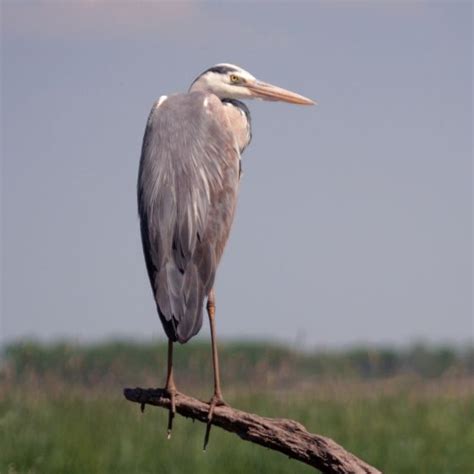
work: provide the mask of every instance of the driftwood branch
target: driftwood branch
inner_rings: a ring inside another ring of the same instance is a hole
[[[236,434],[243,439],[280,452],[292,458],[312,466],[324,473],[339,474],[380,474],[380,471],[364,462],[349,452],[329,438],[316,434],[311,434],[300,424],[294,420],[265,418],[226,406],[216,406],[213,416],[212,424],[225,430]],[[141,404],[142,408],[147,404],[165,408],[169,408],[170,402],[165,391],[160,389],[125,388],[124,393],[127,400]],[[183,416],[206,423],[210,405],[181,393],[176,393],[176,411]]]

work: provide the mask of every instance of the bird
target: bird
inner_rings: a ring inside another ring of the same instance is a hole
[[[216,301],[214,287],[216,272],[230,232],[236,208],[241,171],[241,155],[252,139],[250,111],[241,100],[258,99],[266,101],[281,101],[299,105],[314,105],[314,100],[257,79],[241,67],[227,63],[220,63],[205,70],[192,82],[188,92],[161,96],[153,105],[147,121],[142,145],[137,184],[138,211],[143,251],[147,270],[158,313],[168,340],[168,358],[165,391],[169,398],[168,438],[171,433],[172,423],[176,410],[176,387],[173,374],[173,344],[186,342],[198,333],[202,325],[205,300],[210,324],[211,343],[214,379],[214,393],[209,403],[208,426],[205,444],[207,444],[214,407],[225,404],[221,389],[215,325]]]

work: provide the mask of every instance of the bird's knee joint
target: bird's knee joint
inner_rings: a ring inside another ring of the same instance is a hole
[[[215,312],[215,303],[211,301],[208,301],[207,304],[207,310],[209,314],[211,317],[214,316]]]

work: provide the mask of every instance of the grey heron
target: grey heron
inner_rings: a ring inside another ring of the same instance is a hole
[[[222,63],[209,68],[195,79],[187,93],[162,96],[155,102],[149,115],[143,140],[138,179],[138,208],[145,261],[159,316],[168,339],[168,362],[165,388],[170,398],[168,429],[169,436],[175,411],[176,388],[173,375],[173,342],[184,343],[199,332],[202,325],[204,302],[206,298],[210,325],[214,379],[214,393],[209,403],[208,431],[215,406],[224,403],[221,390],[215,327],[215,293],[213,289],[216,271],[229,235],[236,207],[240,176],[240,157],[251,139],[251,126],[249,109],[240,99],[259,99],[305,105],[315,104],[312,100],[295,93],[258,80],[248,72],[238,66]]]

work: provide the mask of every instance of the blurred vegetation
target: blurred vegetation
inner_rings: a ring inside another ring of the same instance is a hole
[[[102,396],[86,397],[71,393],[59,398],[10,393],[0,401],[0,474],[51,474],[130,474],[159,473],[172,474],[313,473],[313,469],[277,453],[238,439],[235,435],[213,427],[207,452],[202,451],[205,425],[180,417],[176,417],[172,439],[166,440],[166,411],[149,407],[141,414],[138,406],[117,398],[111,399]],[[281,397],[270,395],[246,396],[242,394],[227,399],[233,406],[268,416],[292,418],[303,422],[308,429],[331,437],[362,458],[388,474],[469,474],[473,472],[472,447],[474,443],[474,397],[461,399],[455,403],[444,397],[415,398],[392,395],[342,401],[331,398],[323,398],[316,401],[309,397]]]
[[[369,380],[406,375],[411,375],[427,379],[445,376],[474,376],[474,347],[459,348],[418,344],[403,348],[383,347],[355,347],[337,350],[299,351],[283,345],[261,341],[237,341],[221,344],[219,350],[225,384],[238,386],[244,381],[260,388],[281,388],[302,383],[309,384],[327,379],[358,379]],[[104,383],[139,384],[145,381],[159,381],[164,375],[167,351],[165,342],[150,342],[114,341],[81,345],[68,342],[45,344],[33,341],[22,341],[7,345],[3,350],[2,376],[19,382],[32,377],[57,377],[71,384],[97,384]],[[179,377],[186,381],[187,386],[199,385],[212,371],[209,342],[197,341],[184,345],[176,345],[174,353],[175,367]]]
[[[166,361],[166,344],[162,342],[145,343],[122,341],[80,345],[67,342],[44,344],[33,341],[22,341],[5,346],[1,357],[0,388],[0,474],[167,473],[217,474],[315,472],[310,468],[269,450],[239,440],[235,436],[214,427],[207,453],[201,452],[205,426],[177,416],[172,440],[166,441],[166,410],[148,407],[142,415],[138,406],[123,399],[122,388],[126,386],[160,386],[164,380]],[[331,437],[348,449],[386,473],[409,474],[465,474],[474,472],[474,352],[472,348],[435,347],[419,344],[404,348],[362,347],[323,351],[299,351],[272,342],[240,342],[221,343],[224,397],[234,407],[266,416],[292,418],[302,423],[311,431]],[[176,347],[175,355],[178,389],[207,400],[212,393],[212,371],[209,342],[194,341],[190,344]]]

